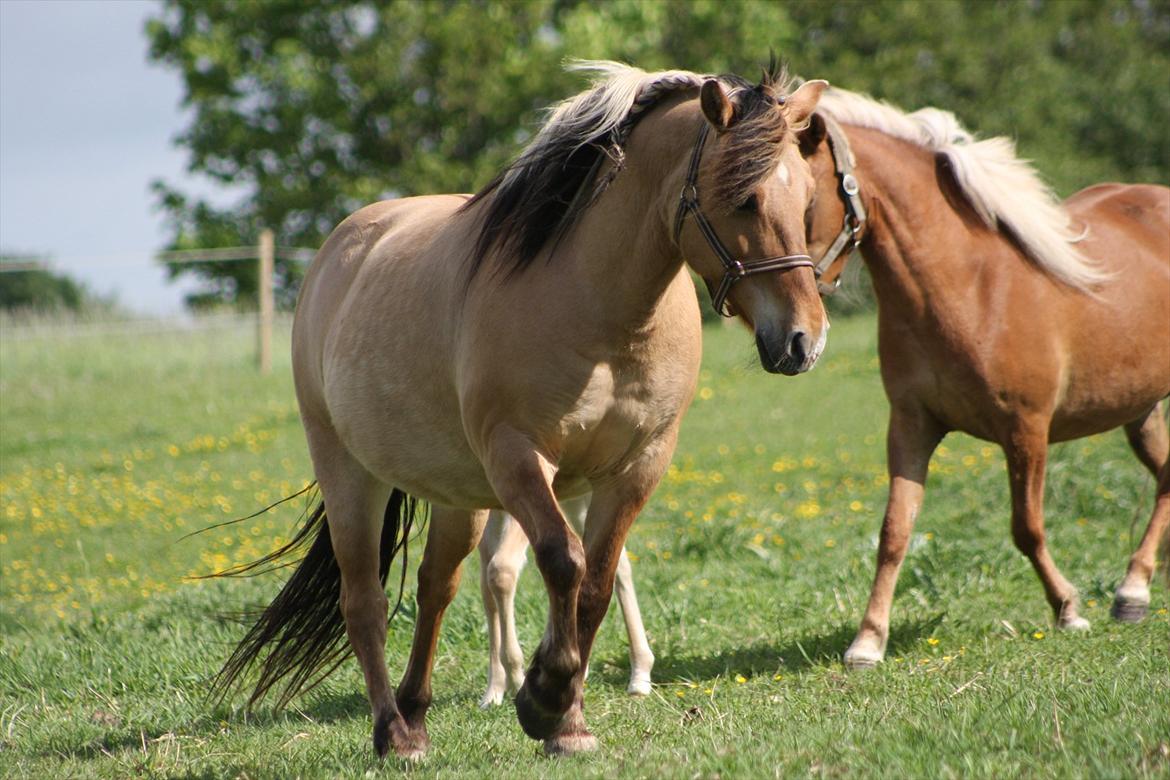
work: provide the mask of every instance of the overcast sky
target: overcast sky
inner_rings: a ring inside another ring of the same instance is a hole
[[[160,177],[186,190],[209,191],[211,187],[184,174],[185,154],[173,147],[172,138],[186,125],[180,106],[183,86],[177,73],[147,64],[144,21],[159,10],[156,2],[143,0],[0,0],[0,250],[49,254],[54,268],[70,273],[102,293],[114,292],[126,307],[144,313],[170,313],[180,310],[183,288],[167,282],[151,255],[166,244],[164,216],[155,212],[149,182]]]

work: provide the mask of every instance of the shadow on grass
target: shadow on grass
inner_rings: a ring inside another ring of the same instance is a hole
[[[794,639],[786,643],[761,643],[740,647],[681,655],[661,653],[657,656],[653,672],[654,682],[702,681],[733,674],[741,674],[748,677],[764,674],[771,675],[779,670],[794,673],[841,662],[843,654],[857,632],[856,624],[844,623],[829,629]],[[898,623],[891,629],[887,652],[889,656],[899,655],[922,638],[928,636],[944,619],[946,613],[940,612],[928,618]],[[628,656],[597,659],[593,673],[598,675],[605,684],[624,687],[629,671]]]

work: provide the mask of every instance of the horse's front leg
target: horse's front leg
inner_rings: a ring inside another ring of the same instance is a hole
[[[472,512],[433,507],[424,555],[418,571],[417,616],[411,654],[403,677],[396,694],[396,704],[404,726],[392,729],[390,735],[394,749],[400,757],[411,759],[422,757],[430,745],[425,725],[425,716],[432,700],[431,679],[434,658],[442,616],[457,592],[460,579],[462,562],[478,543],[487,517],[487,511]]]
[[[651,672],[655,658],[649,646],[634,588],[632,569],[628,555],[623,547],[620,554],[615,580],[617,600],[621,608],[629,641],[630,659],[630,673],[627,691],[630,695],[641,696],[648,695],[651,690]],[[562,501],[561,506],[567,518],[580,537],[584,538],[588,511],[591,501],[591,493]],[[586,663],[586,680],[589,668]]]
[[[624,543],[631,526],[663,474],[673,452],[676,430],[644,451],[639,461],[624,470],[621,476],[595,485],[584,529],[585,554],[587,563],[585,578],[581,586],[577,609],[578,647],[582,665],[587,665],[596,634],[610,604],[617,569],[624,550]],[[545,751],[550,754],[570,754],[595,747],[596,741],[587,728],[583,713],[583,699],[580,689],[558,731],[545,742]]]
[[[879,541],[876,572],[866,611],[857,635],[843,657],[847,668],[854,671],[872,668],[884,658],[889,632],[889,617],[898,574],[904,559],[913,527],[922,503],[929,460],[946,430],[924,410],[917,406],[912,408],[892,408],[887,439],[887,456],[890,484],[888,500]]]
[[[549,596],[549,617],[546,630],[516,698],[517,715],[526,734],[535,739],[547,739],[562,730],[567,713],[579,697],[582,685],[582,660],[578,649],[577,604],[579,591],[586,567],[584,548],[562,514],[551,486],[556,467],[536,447],[531,440],[519,432],[501,425],[492,432],[484,461],[487,474],[503,507],[519,522],[532,547]]]
[[[1012,534],[1016,546],[1029,560],[1043,584],[1048,602],[1053,609],[1058,629],[1087,630],[1090,626],[1087,620],[1079,616],[1077,591],[1060,572],[1048,551],[1044,526],[1043,499],[1048,443],[1047,439],[1048,419],[1022,421],[1009,433],[1004,444],[1012,498]]]

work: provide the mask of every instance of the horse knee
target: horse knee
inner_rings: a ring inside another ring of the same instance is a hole
[[[1030,558],[1039,550],[1043,543],[1044,538],[1042,532],[1038,532],[1023,523],[1013,523],[1012,530],[1012,535],[1014,544],[1021,553]]]
[[[515,591],[519,573],[519,567],[512,565],[508,562],[498,561],[493,558],[485,568],[485,579],[488,586],[493,593],[504,594]]]
[[[575,536],[569,536],[566,541],[544,542],[534,547],[535,557],[549,587],[558,592],[565,592],[579,587],[586,570],[586,559],[582,544]]]

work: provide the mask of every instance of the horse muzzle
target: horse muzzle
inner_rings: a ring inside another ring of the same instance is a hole
[[[824,337],[815,343],[811,336],[803,331],[793,330],[777,336],[760,332],[756,332],[756,344],[761,364],[766,371],[791,376],[805,372],[812,368],[823,350]]]

